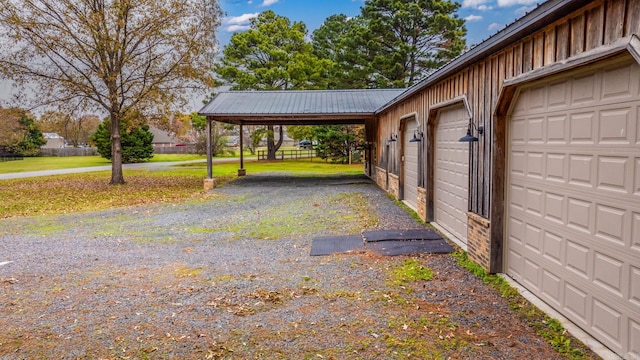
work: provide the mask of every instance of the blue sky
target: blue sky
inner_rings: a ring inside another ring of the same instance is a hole
[[[364,4],[364,0],[221,0],[220,5],[225,14],[222,25],[218,31],[218,40],[221,46],[227,45],[233,32],[242,31],[248,28],[250,19],[257,16],[261,11],[272,10],[277,14],[288,18],[292,21],[301,21],[305,23],[310,34],[322,24],[326,18],[334,14],[344,14],[348,16],[355,16],[360,14],[360,7]],[[459,0],[462,5],[458,12],[458,16],[467,20],[466,24],[468,32],[467,39],[467,45],[477,44],[484,40],[535,7],[537,2],[544,2],[540,0]]]

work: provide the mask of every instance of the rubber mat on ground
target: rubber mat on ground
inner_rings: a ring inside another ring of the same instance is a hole
[[[432,254],[441,254],[453,252],[453,248],[443,239],[438,240],[410,240],[388,241],[371,242],[366,244],[365,248],[373,250],[385,256],[409,255],[414,254],[423,254],[427,253]]]
[[[417,229],[413,230],[388,230],[366,231],[361,234],[366,242],[390,241],[403,240],[438,240],[442,239],[442,236],[434,230],[430,229]]]
[[[331,254],[347,252],[353,250],[364,250],[363,238],[359,235],[349,235],[347,236],[342,236],[326,237],[314,238],[312,242],[312,246],[310,254],[312,256],[330,255]]]

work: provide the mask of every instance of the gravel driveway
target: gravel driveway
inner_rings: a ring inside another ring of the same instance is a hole
[[[362,176],[309,178],[269,174],[265,176],[248,176],[213,191],[209,199],[177,204],[163,204],[66,215],[7,219],[0,221],[0,359],[74,358],[315,359],[399,359],[407,358],[502,359],[552,359],[560,356],[517,317],[497,293],[457,265],[450,255],[382,257],[373,253],[344,254],[321,257],[309,257],[313,237],[356,234],[365,229],[415,229],[423,227],[390,200],[383,191]],[[393,271],[403,266],[410,257],[434,271],[433,280],[400,284],[394,281]]]

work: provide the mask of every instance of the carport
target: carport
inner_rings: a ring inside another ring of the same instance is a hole
[[[233,91],[221,92],[199,111],[199,115],[206,116],[207,122],[207,177],[205,181],[205,188],[211,188],[215,186],[212,171],[212,155],[211,151],[212,133],[212,121],[216,121],[240,126],[240,134],[243,134],[243,125],[320,125],[365,124],[366,142],[371,145],[375,141],[377,133],[376,111],[401,94],[406,89],[365,89],[363,90],[303,90],[281,91]],[[244,157],[241,150],[240,159],[239,176],[245,175],[244,162]],[[243,149],[243,136],[240,136],[240,148]],[[369,150],[365,158],[370,159]]]

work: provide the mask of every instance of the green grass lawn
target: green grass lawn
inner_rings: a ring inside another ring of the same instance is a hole
[[[27,172],[45,170],[52,170],[112,165],[110,160],[97,156],[70,156],[68,157],[26,157],[22,160],[4,162],[0,162],[0,174],[5,173]],[[184,161],[200,159],[205,160],[205,156],[193,154],[155,154],[150,162],[169,162]]]
[[[97,156],[70,156],[68,157],[26,157],[22,160],[4,162],[0,162],[0,174],[8,173],[27,172],[46,170],[53,170],[99,166],[107,166],[111,165],[110,160]],[[171,162],[195,160],[206,160],[206,156],[194,154],[155,154],[149,162]],[[239,157],[239,151],[232,151],[219,156],[215,158],[222,158]],[[256,158],[256,155],[251,155],[250,152],[245,150],[244,155],[246,159]],[[282,150],[290,150],[295,149],[295,147],[283,147]],[[266,148],[260,148],[257,150],[266,150]]]
[[[29,216],[87,211],[154,203],[176,203],[190,200],[195,201],[208,199],[218,196],[213,192],[205,192],[203,181],[206,176],[206,163],[200,162],[166,168],[149,170],[123,170],[126,184],[114,186],[108,185],[111,173],[107,171],[5,180],[0,181],[0,219],[18,216]],[[363,164],[347,165],[339,165],[328,163],[319,159],[306,160],[264,161],[249,161],[244,164],[248,175],[266,172],[284,172],[297,176],[322,176],[344,174],[363,174]],[[220,187],[227,182],[237,178],[238,163],[213,164],[213,173]],[[76,160],[76,164],[86,164],[91,162]],[[56,160],[66,158],[33,158]],[[94,157],[98,162],[102,158]]]

